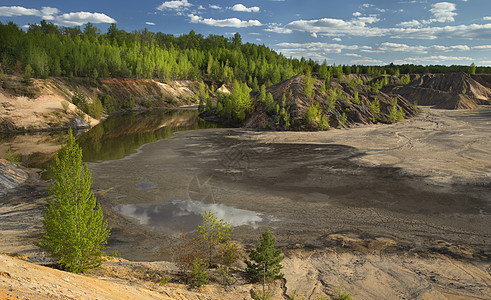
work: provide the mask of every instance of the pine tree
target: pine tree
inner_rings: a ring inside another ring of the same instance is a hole
[[[282,251],[274,248],[275,243],[275,239],[268,229],[261,236],[257,248],[252,250],[249,257],[252,261],[246,261],[247,267],[246,271],[254,281],[262,281],[264,293],[265,284],[277,278],[281,278],[285,275],[279,272],[282,268],[281,261],[283,260]]]
[[[53,169],[54,177],[50,185],[50,196],[47,200],[48,205],[44,214],[44,233],[40,241],[37,245],[53,257],[58,259],[59,265],[70,272],[78,273],[88,269],[100,266],[110,232],[106,222],[103,218],[103,213],[101,208],[90,188],[92,183],[91,174],[86,165],[82,165],[82,150],[76,143],[70,129],[68,136],[67,145],[57,153]]]

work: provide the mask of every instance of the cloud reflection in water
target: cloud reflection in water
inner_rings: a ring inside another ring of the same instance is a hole
[[[214,203],[208,204],[199,201],[189,200],[173,200],[165,204],[145,206],[140,206],[131,204],[119,205],[114,208],[120,214],[137,219],[143,225],[149,226],[156,231],[166,233],[173,233],[181,230],[189,231],[194,230],[197,226],[201,224],[202,219],[201,215],[210,209],[218,219],[222,219],[234,227],[243,225],[247,225],[255,227],[269,223],[271,221],[259,213],[252,211],[230,207],[223,204],[218,204]]]

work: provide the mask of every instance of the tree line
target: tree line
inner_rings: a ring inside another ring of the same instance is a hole
[[[422,73],[471,72],[472,67],[455,65],[451,66],[436,65],[424,66],[411,64],[378,66],[348,65],[328,66],[326,61],[319,63],[311,59],[299,58],[288,58],[263,45],[244,43],[238,33],[229,38],[211,34],[206,37],[191,30],[188,34],[176,36],[159,32],[155,33],[146,29],[129,32],[117,28],[116,24],[111,24],[106,33],[89,23],[82,27],[60,27],[43,20],[38,24],[33,24],[25,31],[12,21],[6,24],[0,23],[0,71],[6,73],[23,73],[28,72],[37,77],[44,78],[48,76],[107,77],[150,78],[161,80],[202,80],[234,82],[232,81],[246,82],[251,89],[258,91],[261,85],[271,85],[299,74],[305,74],[309,71],[335,77],[341,74],[367,74],[376,76],[382,74],[396,75],[406,73]],[[474,67],[474,73],[491,73],[491,67]]]

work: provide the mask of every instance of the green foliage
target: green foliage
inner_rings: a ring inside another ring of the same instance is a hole
[[[222,103],[222,108],[220,111],[219,116],[225,119],[229,120],[233,120],[241,122],[252,112],[253,107],[253,103],[249,93],[251,90],[244,81],[244,83],[236,81],[234,83],[234,88],[231,94],[227,95],[219,93],[217,96],[217,107],[218,103]]]
[[[380,103],[377,97],[375,97],[375,98],[371,103],[370,110],[373,116],[372,121],[375,122],[376,122],[377,119],[379,114],[380,114]]]
[[[359,98],[359,94],[358,92],[354,92],[353,98],[353,102],[358,105],[361,105],[361,102]]]
[[[217,269],[217,273],[218,273],[220,279],[220,283],[225,286],[229,286],[235,283],[236,281],[234,277],[232,276],[230,268],[227,266],[219,265]]]
[[[53,168],[54,178],[50,184],[50,196],[46,201],[48,205],[44,214],[43,225],[43,236],[37,245],[53,257],[57,258],[60,266],[71,272],[78,273],[91,268],[98,267],[102,261],[103,250],[106,249],[107,239],[110,234],[110,230],[107,226],[107,222],[103,218],[102,210],[90,188],[92,183],[91,174],[86,165],[82,165],[82,150],[76,143],[70,129],[68,136],[67,145],[59,151],[55,158],[55,164]]]
[[[402,85],[406,85],[410,83],[410,76],[411,75],[407,74],[401,77],[401,83]]]
[[[204,111],[204,107],[203,98],[200,98],[199,101],[198,110],[199,112],[203,112]]]
[[[89,104],[88,105],[88,114],[94,118],[98,119],[101,117],[103,108],[102,103],[98,96],[96,91],[94,90],[92,98],[92,102]]]
[[[276,106],[276,102],[275,102],[273,97],[271,93],[267,93],[266,98],[264,101],[265,112],[270,113],[268,114],[273,114],[275,110]]]
[[[33,82],[33,80],[31,79],[33,71],[31,66],[32,65],[28,64],[25,69],[25,70],[24,76],[22,82],[27,85],[31,85]]]
[[[477,73],[476,72],[476,66],[474,62],[472,63],[471,64],[469,68],[468,73],[473,74]]]
[[[208,284],[208,277],[207,270],[206,272],[207,267],[205,262],[199,258],[196,258],[193,263],[190,275],[189,276],[189,284],[194,287],[199,287]]]
[[[353,300],[353,298],[351,294],[344,290],[341,290],[341,288],[339,288],[336,293],[336,295],[331,299],[336,300]]]
[[[203,216],[203,225],[198,225],[198,230],[206,252],[208,257],[208,265],[211,266],[213,261],[213,259],[216,254],[216,250],[222,243],[226,243],[230,241],[230,235],[233,231],[229,224],[222,219],[218,219],[211,211],[205,211],[205,214]]]
[[[208,111],[212,109],[212,102],[209,96],[208,98],[207,96],[206,101],[206,110]]]
[[[463,88],[462,93],[463,94],[465,95],[467,91],[467,89],[465,88]]]
[[[273,298],[274,294],[274,290],[272,289],[266,289],[268,290],[263,289],[261,292],[261,290],[253,289],[252,298],[255,300],[269,300]]]
[[[310,69],[308,69],[304,79],[304,93],[306,97],[311,98],[313,90],[313,86],[315,81],[314,77],[313,79],[312,77]]]
[[[313,105],[308,108],[304,119],[305,124],[310,125],[312,126],[316,124],[318,113],[319,115],[319,106],[317,105]]]
[[[344,127],[347,121],[347,116],[344,111],[343,114],[341,116],[341,120],[339,121],[339,125],[340,127]]]
[[[250,260],[246,260],[247,267],[246,271],[253,281],[262,281],[263,285],[267,282],[269,282],[277,278],[282,278],[283,274],[280,272],[282,268],[281,261],[283,260],[282,251],[274,248],[275,242],[276,242],[274,237],[268,229],[261,236],[256,249],[253,249],[249,255]]]
[[[11,147],[10,145],[7,149],[6,155],[6,159],[10,162],[19,165],[21,164],[21,161],[19,156],[14,154],[12,151]]]
[[[78,92],[75,92],[72,97],[72,103],[75,105],[84,112],[87,113],[88,111],[88,102],[86,96],[82,93]]]

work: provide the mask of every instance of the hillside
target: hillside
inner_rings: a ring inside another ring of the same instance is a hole
[[[152,107],[172,107],[195,104],[194,97],[198,89],[199,84],[195,81],[158,81],[147,79],[120,79],[116,78],[100,79],[52,77],[47,79],[33,79],[31,84],[25,84],[19,76],[5,75],[1,78],[0,91],[0,107],[5,108],[0,111],[0,132],[25,132],[57,130],[71,128],[78,129],[87,128],[96,125],[99,121],[85,113],[72,103],[72,98],[76,93],[84,95],[90,105],[96,97],[100,102],[105,113],[111,113],[139,109],[146,109]],[[64,101],[69,102],[66,111],[62,105]],[[99,118],[104,117],[102,113]]]
[[[239,125],[251,128],[281,130],[325,130],[329,128],[338,128],[352,126],[356,124],[387,123],[393,123],[405,118],[413,116],[418,112],[401,96],[397,95],[393,96],[379,91],[375,91],[368,84],[370,76],[348,75],[340,83],[334,79],[323,81],[314,77],[309,78],[304,75],[298,75],[266,88],[263,94],[259,93],[252,93],[252,112]],[[215,121],[217,115],[223,120],[228,120],[218,108],[202,113],[203,118]],[[307,81],[310,81],[310,92],[306,92]],[[272,98],[268,98],[263,96],[271,94]],[[222,106],[227,107],[227,103]]]
[[[435,108],[454,109],[475,109],[480,105],[487,105],[491,104],[491,76],[486,74],[470,75],[466,73],[460,72],[459,73],[435,74],[413,75],[410,83],[406,86],[396,85],[388,86],[383,89],[385,92],[397,94],[407,99],[412,103],[417,103],[418,105],[431,106]]]

